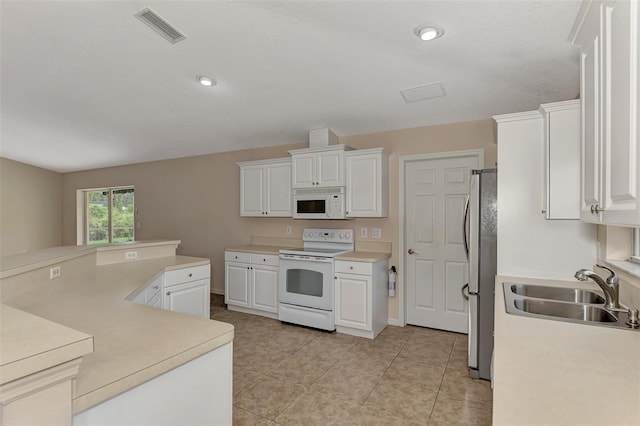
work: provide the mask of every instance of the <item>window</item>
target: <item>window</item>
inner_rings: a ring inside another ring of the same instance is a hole
[[[101,244],[134,241],[135,237],[135,228],[134,187],[116,187],[114,188],[102,188],[82,190],[79,198],[82,202],[83,215],[82,219],[83,231],[82,244]]]
[[[632,250],[631,259],[630,260],[635,263],[640,263],[640,228],[634,228],[633,231],[633,237]]]

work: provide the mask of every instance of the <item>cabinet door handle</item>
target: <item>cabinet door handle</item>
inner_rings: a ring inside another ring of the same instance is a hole
[[[154,287],[153,285],[153,289],[159,289],[159,285],[155,285]]]
[[[605,210],[605,209],[600,207],[600,206],[596,204],[597,205],[591,205],[590,208],[592,214],[596,214],[601,212]]]
[[[349,269],[352,270],[355,268],[352,266],[350,266]]]
[[[171,291],[167,291],[166,295],[169,296],[171,293]]]
[[[192,275],[194,274],[190,273],[189,272],[188,277],[192,277]]]

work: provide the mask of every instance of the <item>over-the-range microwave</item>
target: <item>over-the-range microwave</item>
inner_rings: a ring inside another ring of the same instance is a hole
[[[323,188],[305,188],[293,189],[293,219],[346,219],[345,194],[345,187],[325,187]]]

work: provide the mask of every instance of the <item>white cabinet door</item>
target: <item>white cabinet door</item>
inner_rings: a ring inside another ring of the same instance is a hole
[[[226,262],[225,267],[225,304],[234,305],[249,308],[249,296],[250,264],[240,263]]]
[[[601,91],[600,79],[601,69],[601,39],[600,16],[599,8],[594,5],[586,17],[579,37],[576,41],[581,45],[581,180],[581,209],[580,216],[583,221],[594,223],[600,222],[599,214],[593,212],[593,206],[603,206],[603,201],[601,197],[601,173],[600,166],[602,159],[600,127],[601,117],[600,113]]]
[[[546,219],[580,219],[580,100],[574,100],[540,105],[540,110],[544,119],[545,141],[545,185],[543,186],[544,200],[543,212]]]
[[[316,185],[325,186],[344,186],[344,151],[340,150],[330,151],[318,152],[316,155]]]
[[[348,217],[388,217],[388,155],[381,149],[351,151],[345,155],[346,183],[346,213]]]
[[[281,217],[292,217],[291,174],[291,161],[270,165],[265,167],[266,181],[266,188],[265,192],[266,198],[266,212],[268,216]]]
[[[638,30],[639,10],[638,1],[606,1],[601,11],[603,25],[603,80],[603,146],[605,150],[604,187],[604,209],[602,223],[614,225],[640,225],[640,205],[638,192],[640,180],[638,165],[638,123],[639,119],[638,104],[638,44]]]
[[[149,306],[157,308],[162,308],[162,300],[163,300],[161,291],[158,291],[146,304]]]
[[[316,173],[315,169],[316,165],[316,153],[307,153],[305,154],[296,154],[292,156],[292,187],[297,188],[316,187]]]
[[[372,302],[371,298],[372,290],[372,276],[347,274],[337,273],[335,281],[335,321],[337,326],[342,326],[360,329],[368,331],[372,329]]]
[[[265,167],[261,165],[259,166],[241,166],[240,171],[240,183],[241,197],[240,216],[262,216],[266,213],[265,196]]]
[[[204,318],[209,318],[210,314],[208,311],[208,301],[210,296],[209,291],[209,279],[204,279],[175,285],[165,288],[165,293],[163,305],[165,309],[186,314],[197,316]]]
[[[252,293],[251,308],[276,313],[278,312],[278,267],[258,265],[253,265],[251,270],[252,272]]]
[[[574,40],[581,48],[582,138],[582,188],[581,219],[588,222],[611,225],[640,226],[640,174],[638,168],[640,157],[638,130],[639,66],[638,22],[640,18],[638,1],[592,1],[585,10],[587,14],[578,16],[579,27]]]

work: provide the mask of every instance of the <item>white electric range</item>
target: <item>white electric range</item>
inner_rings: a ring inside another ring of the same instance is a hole
[[[280,250],[279,275],[279,318],[282,321],[331,331],[336,329],[333,310],[334,304],[334,256],[352,251],[354,247],[354,230],[309,228],[303,231],[303,249],[288,249]]]

